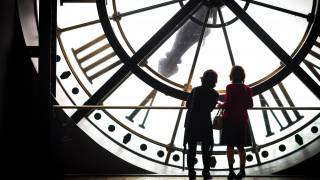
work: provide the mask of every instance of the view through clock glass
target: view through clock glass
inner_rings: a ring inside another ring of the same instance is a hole
[[[159,82],[165,85],[181,91],[190,92],[191,88],[200,85],[200,77],[205,70],[214,69],[218,74],[218,81],[215,88],[223,96],[226,85],[230,83],[229,76],[232,65],[242,65],[246,72],[245,83],[253,87],[258,87],[263,82],[276,77],[278,72],[285,67],[277,56],[225,5],[218,3],[213,5],[203,5],[181,26],[148,58],[139,64],[139,68]],[[185,109],[172,107],[185,107],[185,101],[157,90],[135,75],[131,74],[126,77],[106,96],[102,95],[100,105],[111,106],[154,106],[169,107],[165,109],[137,109],[129,108],[107,109],[93,109],[88,115],[77,121],[79,127],[99,144],[117,156],[135,165],[156,173],[175,174],[185,174],[182,170],[182,157]],[[82,105],[96,94],[101,87],[124,65],[102,27],[95,1],[85,3],[69,3],[65,2],[58,6],[57,33],[57,100],[60,105]],[[249,115],[254,142],[252,147],[247,148],[247,161],[248,173],[256,174],[274,172],[286,167],[277,166],[289,158],[301,161],[312,155],[310,154],[303,156],[304,151],[319,139],[319,110],[292,109],[274,110],[267,109],[249,110]],[[279,1],[273,0],[249,1],[235,0],[249,16],[260,25],[269,36],[289,55],[294,58],[304,44],[306,37],[315,32],[310,31],[319,5],[317,0],[289,0]],[[166,23],[189,1],[174,0],[108,0],[105,6],[112,29],[125,52],[131,57]],[[291,74],[276,85],[265,88],[263,92],[254,96],[254,107],[310,107],[319,106],[319,100],[295,75]],[[318,38],[300,65],[319,85],[320,77],[320,39]],[[213,151],[216,161],[211,170],[218,175],[227,173],[228,165],[224,146],[219,145],[219,131],[214,130],[215,145]],[[202,167],[202,160],[199,152],[196,167],[199,171]],[[65,109],[66,113],[71,117],[78,109]],[[235,168],[239,164],[236,157]],[[212,117],[217,112],[213,110]]]

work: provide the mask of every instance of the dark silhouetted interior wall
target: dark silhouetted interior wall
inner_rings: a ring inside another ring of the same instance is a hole
[[[42,123],[47,120],[40,119],[40,110],[39,83],[38,76],[29,57],[27,57],[24,41],[16,7],[16,2],[13,0],[3,0],[1,3],[0,30],[1,34],[0,45],[1,48],[0,55],[0,134],[1,152],[0,159],[3,173],[17,177],[31,177],[34,179],[42,179],[44,174],[48,180],[50,178],[55,179],[63,174],[126,174],[149,173],[122,160],[105,151],[105,150],[94,142],[73,123],[68,123],[65,127],[61,124],[69,120],[64,113],[58,112],[55,114],[56,120],[51,125],[52,137],[48,137],[48,132],[43,131],[51,123]]]

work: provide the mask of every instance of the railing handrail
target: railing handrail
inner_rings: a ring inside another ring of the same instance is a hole
[[[73,105],[53,105],[54,108],[67,109],[151,109],[168,110],[183,109],[187,109],[186,107],[182,106],[115,106],[95,105],[83,105],[79,106]],[[292,107],[288,106],[290,107],[257,107],[249,108],[249,110],[320,110],[320,107]],[[217,109],[221,109],[219,108],[214,108]]]

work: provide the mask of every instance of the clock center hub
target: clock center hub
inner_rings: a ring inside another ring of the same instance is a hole
[[[220,7],[224,6],[224,3],[220,0],[204,0],[204,4],[210,7]]]

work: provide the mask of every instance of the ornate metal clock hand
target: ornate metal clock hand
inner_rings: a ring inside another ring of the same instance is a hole
[[[202,29],[201,25],[200,25],[196,23],[191,20],[189,20],[178,32],[173,45],[170,51],[166,53],[166,57],[162,59],[159,60],[158,68],[158,72],[162,75],[166,77],[169,77],[173,75],[178,72],[178,66],[181,62],[181,58],[186,51],[194,44],[199,40],[201,33],[201,29]],[[194,16],[193,17],[200,20],[203,20],[206,14],[206,10],[208,7],[204,5],[194,14]],[[213,24],[216,24],[217,16],[217,8],[213,7],[211,15],[213,19]],[[207,31],[205,31],[204,37],[208,36],[210,32],[210,29],[207,29]]]

